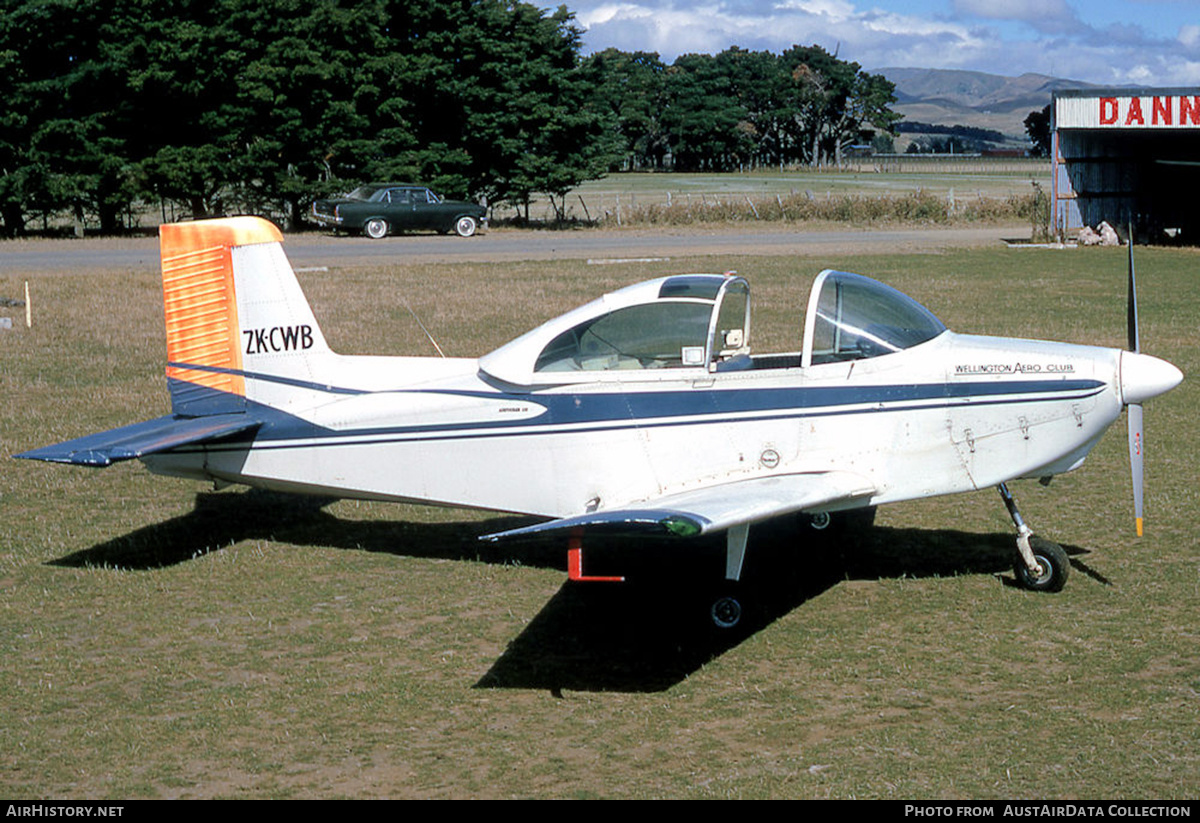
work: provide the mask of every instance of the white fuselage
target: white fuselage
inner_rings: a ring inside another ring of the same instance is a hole
[[[327,353],[317,371],[334,377],[306,385],[247,378],[246,400],[270,414],[252,442],[212,443],[143,458],[153,472],[344,497],[427,502],[560,517],[617,507],[688,490],[774,474],[846,470],[871,479],[878,493],[854,505],[871,505],[988,487],[1017,477],[1052,475],[1076,467],[1122,410],[1119,349],[961,335],[945,332],[931,341],[886,356],[800,368],[798,354],[753,358],[755,368],[715,373],[702,367],[607,372],[534,388],[512,387],[488,377],[474,359],[351,357]]]

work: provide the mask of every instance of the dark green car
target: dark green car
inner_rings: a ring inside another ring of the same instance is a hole
[[[409,184],[372,184],[361,186],[343,198],[313,201],[312,217],[318,223],[338,230],[363,233],[370,238],[379,239],[391,233],[409,230],[433,230],[445,233],[452,231],[463,237],[473,236],[479,227],[486,224],[486,209],[478,204],[461,201],[446,200],[426,187]]]

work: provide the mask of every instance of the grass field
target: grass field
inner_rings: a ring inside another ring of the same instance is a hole
[[[879,171],[869,158],[840,170],[762,170],[744,174],[651,172],[612,173],[599,180],[586,181],[565,197],[565,213],[569,219],[615,222],[620,211],[623,222],[638,220],[646,209],[661,209],[670,204],[696,210],[725,203],[741,207],[747,220],[756,219],[754,209],[762,211],[764,220],[771,203],[796,197],[820,201],[847,198],[872,200],[905,197],[922,194],[945,201],[951,199],[959,210],[979,201],[1003,201],[1030,196],[1035,182],[1049,192],[1050,172],[1049,161],[1024,159],[987,162],[978,158],[971,160],[927,157],[900,161]],[[534,200],[530,214],[534,220],[551,220],[554,215],[547,200]],[[511,212],[499,208],[495,217],[503,220]]]
[[[717,173],[643,172],[610,173],[606,177],[581,184],[577,192],[589,198],[602,193],[610,197],[620,194],[655,200],[670,191],[675,198],[688,193],[768,195],[811,192],[817,195],[829,193],[902,194],[921,189],[944,195],[953,189],[961,195],[976,194],[998,198],[1027,192],[1034,180],[1047,187],[1051,181],[1049,160],[1005,161],[997,167],[977,159],[974,163],[946,160],[921,163],[912,162],[899,170],[875,171],[870,161],[842,170],[762,170],[744,174]]]
[[[165,413],[161,292],[156,275],[100,273],[34,280],[35,324],[0,332],[0,793],[9,798],[344,797],[1186,799],[1200,794],[1200,568],[1196,546],[1200,390],[1194,378],[1147,405],[1147,537],[1134,539],[1124,432],[1116,426],[1080,470],[1050,484],[1014,483],[1026,519],[1069,550],[1075,568],[1064,592],[1038,595],[1011,586],[1011,525],[994,490],[880,509],[877,526],[857,543],[821,548],[784,529],[761,529],[748,562],[768,609],[741,637],[716,639],[694,617],[712,557],[622,586],[569,584],[561,545],[530,542],[483,549],[474,536],[511,519],[501,515],[342,501],[320,507],[150,475],[137,464],[96,471],[11,460],[14,452]],[[356,268],[300,275],[331,345],[346,353],[430,353],[406,301],[450,355],[476,355],[613,286],[676,271],[736,269],[755,290],[756,350],[799,348],[798,315],[813,273],[826,265],[871,274],[919,298],[955,329],[1121,346],[1124,339],[1124,250],[996,250],[813,260],[756,256],[597,266],[566,262]],[[1147,249],[1139,257],[1143,346],[1199,374],[1197,252]],[[0,296],[20,297],[21,282],[0,272]]]

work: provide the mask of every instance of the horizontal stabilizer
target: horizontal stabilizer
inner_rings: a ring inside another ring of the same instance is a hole
[[[868,497],[877,492],[875,486],[864,477],[850,472],[833,471],[765,477],[732,482],[662,497],[631,508],[603,510],[482,536],[483,541],[579,528],[598,528],[615,532],[646,532],[687,537],[716,532],[735,526],[757,522],[794,512],[819,509]]]
[[[182,418],[171,415],[82,437],[15,455],[14,457],[105,468],[115,462],[138,458],[185,445],[221,439],[256,429],[261,425],[261,421],[243,414],[230,414],[193,418]]]

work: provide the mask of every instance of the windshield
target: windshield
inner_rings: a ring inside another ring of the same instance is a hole
[[[897,290],[869,278],[843,272],[825,271],[815,283],[816,299],[810,302],[806,331],[805,362],[810,365],[875,357],[907,349],[938,336],[946,329],[939,319],[923,306]]]
[[[723,287],[718,311],[713,319],[712,338],[709,348],[709,361],[721,362],[740,354],[749,354],[749,324],[750,320],[749,293],[749,285],[743,279],[729,279]]]

